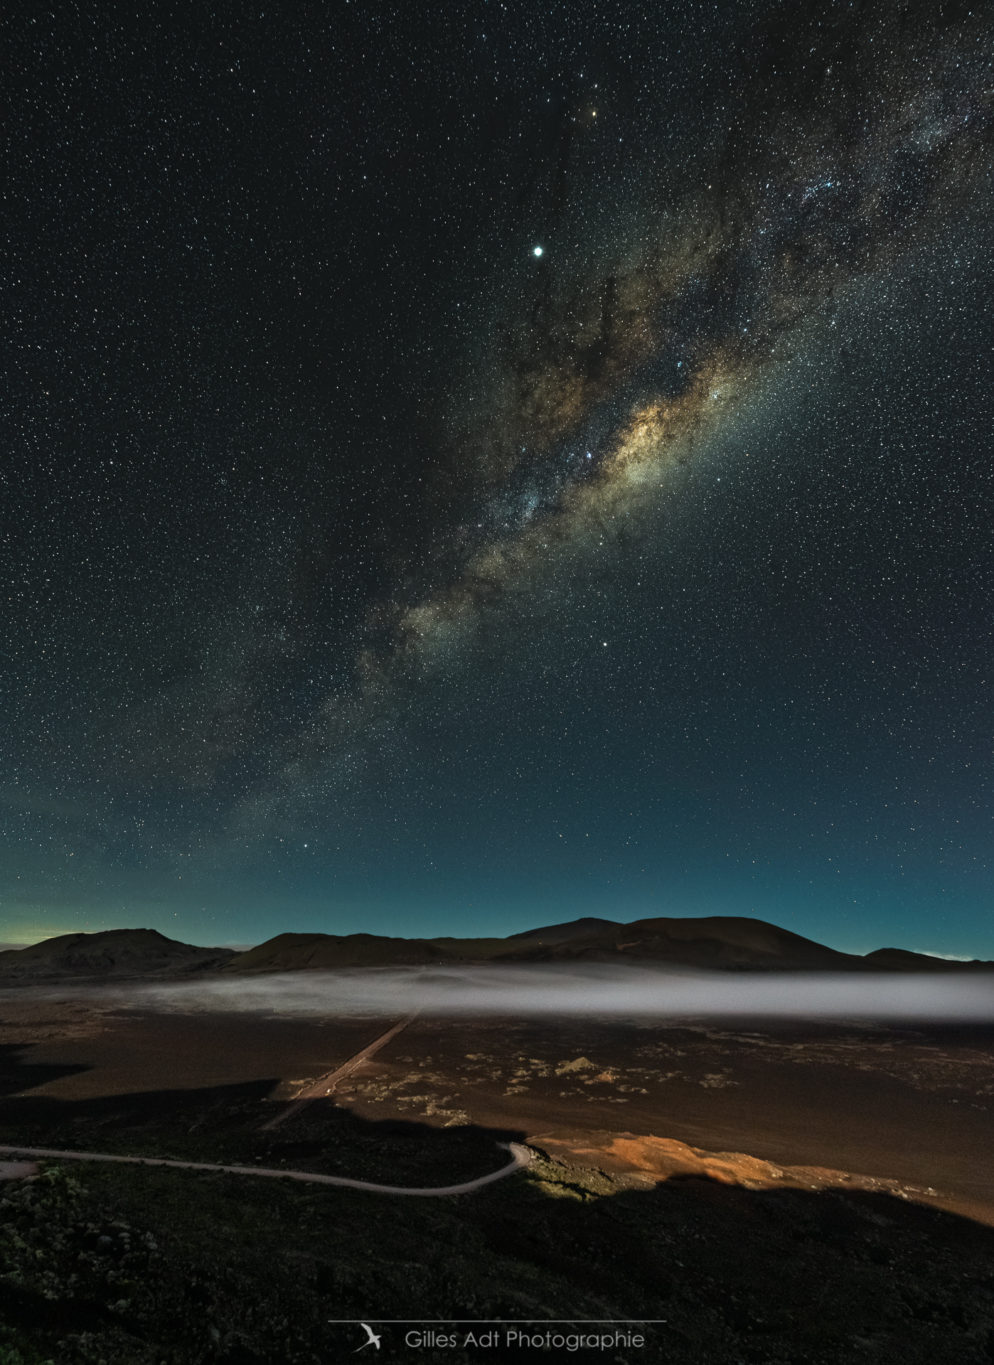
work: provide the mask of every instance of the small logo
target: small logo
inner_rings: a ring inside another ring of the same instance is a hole
[[[354,1354],[372,1345],[379,1351],[381,1344],[381,1336],[374,1333],[368,1324],[361,1322],[359,1324],[367,1334],[367,1340],[354,1350]]]

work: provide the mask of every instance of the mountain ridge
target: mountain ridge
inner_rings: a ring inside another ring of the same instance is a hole
[[[233,949],[199,947],[168,938],[155,929],[138,928],[64,934],[25,947],[0,951],[0,982],[39,981],[50,979],[125,979],[133,977],[167,977],[204,972],[219,968],[236,955]]]
[[[882,948],[863,955],[842,952],[769,922],[749,917],[708,916],[700,917],[650,917],[626,923],[591,916],[523,931],[501,938],[406,938],[362,932],[348,935],[286,931],[244,951],[188,945],[148,929],[124,929],[60,935],[24,948],[0,951],[0,983],[13,984],[72,979],[83,980],[197,976],[209,973],[232,975],[366,967],[593,962],[648,964],[730,972],[747,971],[935,972],[944,974],[994,969],[994,962],[948,960],[897,948]]]

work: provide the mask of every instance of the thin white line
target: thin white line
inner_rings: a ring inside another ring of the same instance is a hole
[[[48,1160],[67,1160],[90,1161],[150,1166],[257,1177],[288,1179],[303,1182],[350,1188],[398,1196],[437,1197],[469,1193],[512,1174],[532,1161],[532,1152],[520,1143],[497,1143],[510,1151],[512,1160],[497,1171],[452,1186],[419,1188],[393,1186],[312,1172],[219,1164],[140,1156],[86,1152],[15,1145],[0,1145],[0,1154],[33,1157]]]

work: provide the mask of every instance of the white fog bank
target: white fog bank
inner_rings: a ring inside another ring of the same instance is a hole
[[[0,991],[0,1000],[44,997],[55,1000],[86,999],[113,1005],[162,1012],[244,1011],[299,1017],[367,1016],[385,1018],[416,1011],[429,1015],[528,1016],[641,1015],[661,1017],[740,1017],[994,1022],[994,973],[958,976],[921,974],[710,973],[601,964],[558,965],[402,967],[304,971],[166,983],[72,984]]]

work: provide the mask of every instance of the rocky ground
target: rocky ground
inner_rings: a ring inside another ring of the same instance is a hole
[[[994,1232],[878,1193],[756,1192],[695,1176],[638,1192],[594,1170],[540,1157],[525,1174],[474,1195],[435,1201],[396,1199],[258,1180],[147,1169],[49,1166],[39,1178],[5,1184],[0,1201],[0,1357],[8,1365],[149,1365],[215,1362],[242,1365],[340,1360],[363,1339],[354,1326],[332,1320],[477,1318],[508,1321],[588,1318],[665,1319],[642,1328],[647,1343],[640,1349],[570,1354],[581,1361],[803,1364],[987,1365],[994,1357]],[[464,1362],[545,1358],[550,1355],[455,1348],[410,1350],[403,1345],[404,1327],[387,1326],[381,1359]]]
[[[466,1179],[502,1164],[495,1140],[526,1140],[540,1155],[526,1172],[472,1195],[421,1201],[178,1170],[43,1163],[39,1176],[0,1184],[0,1365],[182,1365],[186,1362],[329,1362],[356,1350],[355,1327],[335,1319],[431,1318],[652,1319],[643,1348],[569,1355],[569,1359],[699,1365],[990,1364],[994,1361],[994,1229],[983,1224],[990,1211],[991,1047],[982,1031],[926,1035],[914,1030],[717,1030],[692,1021],[664,1030],[644,1022],[564,1027],[417,1020],[329,1099],[314,1102],[269,1133],[261,1125],[304,1081],[338,1064],[384,1024],[147,1017],[20,998],[0,1009],[0,1141],[306,1169],[420,1186]],[[557,1358],[546,1353],[403,1345],[402,1328],[385,1328],[383,1360],[464,1362]]]

